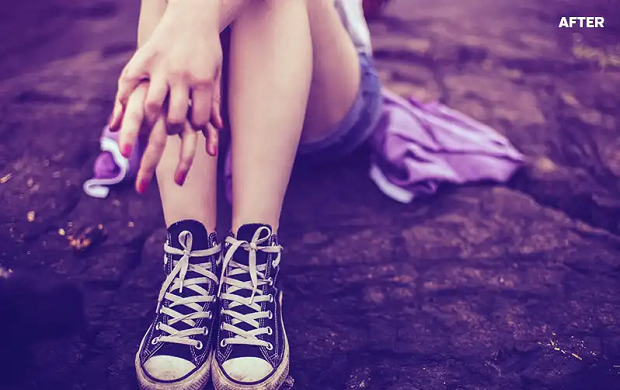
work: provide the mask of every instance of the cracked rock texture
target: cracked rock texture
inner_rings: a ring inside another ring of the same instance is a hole
[[[498,129],[528,156],[526,167],[506,186],[483,185],[444,189],[439,195],[408,205],[395,204],[378,192],[367,178],[364,153],[358,153],[337,166],[295,171],[287,198],[281,231],[286,250],[282,276],[285,292],[285,316],[292,349],[292,374],[297,389],[424,389],[429,390],[620,389],[620,137],[620,3],[616,0],[511,1],[507,0],[396,0],[372,27],[378,64],[385,83],[397,92],[427,100],[436,99]],[[98,147],[98,134],[110,110],[118,73],[132,52],[138,4],[118,0],[83,2],[65,0],[29,1],[6,5],[0,21],[0,56],[0,223],[0,265],[46,278],[72,281],[83,289],[87,325],[74,336],[36,343],[29,354],[12,360],[11,376],[0,377],[0,387],[8,389],[137,389],[133,368],[134,352],[149,322],[162,278],[160,259],[165,229],[155,190],[140,198],[128,186],[115,189],[107,200],[88,199],[81,191],[81,183],[89,177]],[[75,255],[66,238],[80,227],[103,225],[108,238],[82,255]],[[563,15],[601,15],[607,19],[606,29],[558,29]],[[24,301],[24,311],[34,306]]]

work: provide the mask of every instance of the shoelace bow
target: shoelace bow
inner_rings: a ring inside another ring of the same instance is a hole
[[[208,328],[204,327],[198,328],[196,320],[203,318],[211,318],[211,313],[203,311],[202,303],[215,302],[216,297],[209,294],[200,284],[205,284],[211,281],[218,283],[218,276],[211,270],[212,266],[211,262],[196,264],[190,264],[190,257],[205,257],[215,255],[220,251],[220,244],[205,250],[192,250],[193,236],[189,231],[182,231],[179,236],[179,243],[183,249],[178,249],[165,244],[164,249],[166,253],[174,255],[181,255],[180,259],[173,262],[174,267],[164,282],[160,291],[158,299],[158,308],[161,313],[167,315],[169,320],[165,323],[161,322],[156,327],[166,335],[156,338],[157,342],[165,342],[190,345],[196,347],[202,346],[200,342],[189,337],[195,335],[206,334]],[[184,297],[174,294],[177,290],[181,294],[184,288],[188,288],[198,294],[194,296]],[[173,307],[184,305],[194,311],[187,314],[178,313]],[[180,332],[173,326],[181,321],[191,327]],[[198,273],[203,277],[186,279],[187,271]],[[164,299],[171,303],[167,306],[161,305]]]
[[[269,228],[263,226],[255,232],[250,242],[228,237],[225,241],[231,245],[224,258],[222,267],[221,282],[218,293],[219,297],[229,302],[228,310],[223,310],[222,314],[232,316],[232,322],[222,322],[222,329],[234,334],[233,338],[222,339],[221,343],[225,346],[227,344],[237,344],[269,347],[271,344],[256,337],[265,334],[271,334],[271,327],[260,327],[259,319],[264,318],[272,318],[273,313],[261,311],[261,302],[272,301],[275,297],[261,293],[259,288],[267,284],[271,285],[272,281],[266,277],[267,264],[257,265],[257,252],[278,253],[277,257],[273,262],[273,266],[277,267],[280,261],[282,246],[259,246],[271,237],[271,232]],[[239,248],[248,251],[248,265],[240,264],[232,259],[233,255]],[[231,309],[241,306],[250,308],[254,311],[245,315]],[[255,328],[249,331],[244,330],[235,326],[243,322]],[[241,281],[232,277],[249,273],[250,281]],[[247,298],[235,293],[241,290],[252,290],[251,296]],[[225,283],[227,287],[226,293],[222,293],[222,287]],[[266,237],[260,237],[263,232],[267,233]]]

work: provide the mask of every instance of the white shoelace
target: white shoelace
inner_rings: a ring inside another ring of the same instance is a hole
[[[215,301],[216,297],[203,288],[198,284],[205,284],[211,281],[218,283],[218,277],[213,271],[211,262],[192,264],[189,261],[191,257],[205,257],[215,255],[220,251],[220,244],[205,250],[196,250],[192,251],[193,237],[189,231],[182,231],[179,236],[179,243],[183,249],[178,249],[165,244],[164,251],[169,254],[181,255],[180,259],[173,262],[174,267],[164,282],[160,291],[158,299],[158,311],[168,316],[167,323],[157,323],[156,328],[165,334],[154,339],[153,343],[165,342],[190,345],[200,349],[202,345],[200,341],[188,338],[193,335],[206,334],[208,330],[206,327],[197,327],[196,320],[203,318],[211,318],[211,313],[203,311],[202,304]],[[190,297],[182,297],[173,293],[177,291],[181,293],[186,287],[198,294]],[[194,311],[188,314],[181,314],[173,308],[182,304]],[[190,326],[190,328],[180,331],[174,328],[175,324],[181,321]],[[189,270],[203,276],[186,280],[186,275]],[[164,299],[170,302],[167,307],[162,305]]]
[[[258,251],[278,254],[276,258],[272,263],[273,267],[277,267],[280,261],[282,246],[258,246],[271,238],[271,230],[264,226],[256,230],[250,242],[228,237],[225,241],[231,245],[224,258],[223,262],[220,288],[218,294],[222,299],[229,301],[228,310],[223,310],[222,314],[232,316],[232,323],[222,322],[222,329],[234,333],[233,337],[220,340],[223,347],[229,344],[263,346],[269,348],[274,347],[269,343],[259,339],[258,336],[265,334],[271,335],[273,331],[270,327],[260,327],[259,319],[264,318],[272,319],[273,313],[269,311],[261,311],[261,302],[272,302],[274,298],[272,295],[265,295],[258,289],[264,285],[272,285],[272,278],[267,279],[265,273],[267,269],[267,264],[257,265],[256,255]],[[239,248],[248,251],[248,265],[240,264],[232,259],[233,255]],[[240,306],[245,306],[252,309],[251,313],[241,314],[231,309]],[[249,299],[234,293],[242,290],[248,290],[252,292]],[[232,277],[249,273],[250,281],[240,281]],[[243,322],[255,328],[247,331],[236,326]],[[222,293],[222,287],[225,283],[227,287],[226,293]],[[263,238],[259,238],[264,231],[268,234]]]

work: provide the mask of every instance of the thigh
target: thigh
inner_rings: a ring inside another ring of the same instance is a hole
[[[301,142],[298,148],[299,161],[311,163],[331,163],[352,152],[366,142],[379,122],[383,111],[382,86],[373,59],[367,53],[359,53],[360,83],[358,91],[348,110],[340,120],[329,128],[322,139],[311,142]]]
[[[334,126],[342,120],[351,107],[357,96],[360,85],[360,65],[357,50],[336,9],[333,0],[313,0],[308,2],[308,9],[313,45],[313,76],[302,137],[302,142],[312,142],[324,138]]]

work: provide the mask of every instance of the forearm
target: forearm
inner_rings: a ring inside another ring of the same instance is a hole
[[[204,15],[209,21],[209,15],[218,15],[217,20],[220,32],[230,25],[237,17],[243,9],[251,0],[142,0],[140,18],[138,37],[138,44],[139,46],[146,41],[153,31],[169,5],[175,6],[179,6],[186,9],[189,15]]]
[[[167,0],[142,0],[141,4],[138,29],[137,38],[137,44],[139,48],[148,40],[159,23],[167,7]]]

